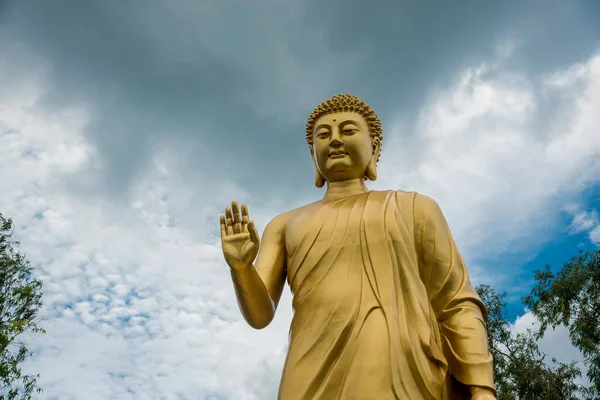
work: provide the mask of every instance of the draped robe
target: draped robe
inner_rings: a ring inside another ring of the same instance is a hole
[[[294,217],[286,228],[287,278],[293,294],[294,314],[290,330],[290,342],[279,391],[280,400],[337,399],[385,399],[437,400],[462,398],[457,388],[461,385],[477,385],[493,389],[492,357],[489,353],[484,319],[485,307],[470,283],[465,265],[437,203],[425,196],[401,191],[372,191],[330,202]]]

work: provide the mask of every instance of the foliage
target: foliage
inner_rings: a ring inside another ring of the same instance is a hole
[[[539,350],[535,333],[529,330],[525,333],[512,333],[506,315],[505,293],[500,294],[488,285],[482,285],[476,288],[478,293],[488,310],[487,323],[489,347],[494,360],[494,377],[498,400],[565,400],[578,399],[582,389],[575,381],[581,374],[575,362],[568,364],[559,363],[554,358],[552,365],[545,361],[546,355]]]
[[[542,270],[535,271],[535,279],[537,283],[532,290],[531,294],[523,299],[524,304],[528,306],[541,323],[538,337],[542,337],[549,326],[554,328],[559,325],[564,325],[569,331],[571,343],[582,352],[588,371],[588,377],[592,385],[587,396],[591,398],[600,398],[600,249],[593,252],[585,252],[581,251],[561,268],[556,275],[552,273],[549,266]]]
[[[21,339],[25,334],[38,333],[45,333],[43,329],[38,326],[35,319],[41,306],[41,292],[42,282],[32,277],[33,269],[23,255],[17,252],[15,248],[19,244],[12,239],[12,220],[6,219],[0,213],[0,395],[4,399],[31,399],[32,394],[42,392],[35,382],[39,376],[23,375],[21,371],[21,365],[31,353]]]

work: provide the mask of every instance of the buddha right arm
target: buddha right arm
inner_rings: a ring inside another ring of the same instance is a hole
[[[486,308],[470,282],[464,261],[455,243],[445,218],[437,203],[424,195],[416,195],[414,204],[415,232],[415,240],[419,247],[419,262],[432,309],[435,313],[442,333],[442,346],[452,375],[460,382],[468,387],[472,394],[472,399],[495,399],[493,359],[489,351],[487,331],[485,320]]]
[[[272,220],[267,226],[262,237],[259,254],[255,266],[250,264],[241,268],[232,268],[231,273],[240,311],[249,325],[256,329],[261,329],[265,327],[273,320],[277,306],[279,302],[285,282],[285,257],[284,224],[283,215]]]

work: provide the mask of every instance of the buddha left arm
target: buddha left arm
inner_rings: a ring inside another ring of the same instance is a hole
[[[492,357],[489,351],[485,319],[486,309],[470,282],[465,264],[455,244],[446,221],[437,203],[426,196],[416,195],[414,206],[415,240],[418,249],[421,278],[426,286],[430,303],[439,323],[442,335],[444,353],[447,359],[451,374],[460,382],[468,386],[474,399],[495,399]]]

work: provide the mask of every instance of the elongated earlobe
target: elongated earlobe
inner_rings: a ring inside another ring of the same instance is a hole
[[[377,171],[376,164],[380,154],[381,146],[380,140],[378,138],[374,138],[373,143],[373,152],[370,160],[367,166],[366,175],[369,180],[374,181],[377,179]]]
[[[313,145],[309,146],[311,155],[311,159],[312,159],[315,170],[315,185],[318,189],[323,187],[325,183],[325,179],[321,173],[319,171],[317,167],[317,164],[315,159],[314,150]]]
[[[375,158],[372,158],[367,166],[366,175],[369,180],[374,181],[377,179],[377,172]]]
[[[317,188],[321,188],[324,186],[325,182],[325,180],[321,173],[317,170],[316,172],[315,181],[315,185]]]

